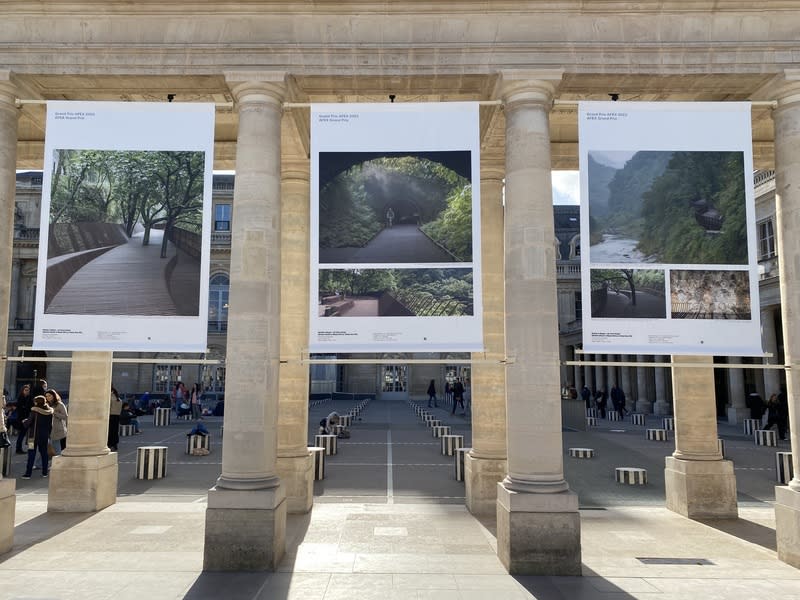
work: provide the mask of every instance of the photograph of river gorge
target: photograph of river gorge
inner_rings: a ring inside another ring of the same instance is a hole
[[[744,265],[748,263],[745,190],[744,155],[738,151],[588,151],[588,184],[591,263],[648,263]]]

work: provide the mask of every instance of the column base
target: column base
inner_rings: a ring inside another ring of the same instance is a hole
[[[16,498],[15,495],[15,479],[0,479],[0,554],[10,551],[13,545],[14,533],[15,511]]]
[[[653,411],[653,402],[645,399],[638,399],[635,404],[635,412],[642,414],[651,414]]]
[[[64,455],[53,457],[49,477],[48,512],[75,512],[82,513],[99,511],[115,503],[117,498],[118,472],[117,452],[93,456],[70,456]]]
[[[796,568],[800,568],[800,493],[786,486],[777,486],[775,490],[775,508],[777,551],[778,559]]]
[[[671,406],[668,402],[664,401],[656,401],[653,406],[653,413],[657,416],[667,416],[671,414]]]
[[[743,407],[739,408],[735,407],[728,407],[727,411],[727,415],[728,423],[732,425],[742,424],[745,418],[750,418],[750,409]]]
[[[578,495],[571,491],[549,494],[520,493],[508,490],[500,482],[497,486],[497,556],[511,575],[525,575],[580,576],[581,571],[580,517],[578,510]]]
[[[282,485],[276,488],[244,491],[215,488],[209,490],[205,524],[204,571],[275,571],[285,552],[286,520],[287,505]]]
[[[728,460],[698,461],[681,460],[670,456],[665,458],[665,480],[666,508],[691,519],[707,519],[738,518],[738,511],[736,494],[736,481],[733,462]]]
[[[314,475],[313,470],[314,460],[312,454],[308,453],[304,456],[277,456],[276,471],[285,490],[287,509],[288,514],[305,514],[311,510],[313,503],[313,491]]]
[[[468,453],[465,457],[465,470],[464,474],[466,493],[466,507],[473,515],[490,516],[495,514],[497,509],[497,484],[503,480],[507,472],[507,461],[503,459],[474,458]]]

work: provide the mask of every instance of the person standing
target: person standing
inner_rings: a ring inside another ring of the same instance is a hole
[[[580,392],[582,400],[583,400],[587,409],[591,407],[591,394],[590,390],[588,386],[584,385]]]
[[[60,451],[63,451],[67,446],[67,427],[68,413],[66,407],[57,391],[53,389],[49,389],[45,392],[45,396],[48,406],[53,409],[51,439],[54,443],[55,449],[55,441],[59,442]]]
[[[8,437],[5,414],[6,406],[6,395],[4,392],[0,401],[0,449],[9,448],[11,444]],[[0,478],[2,478],[2,473],[0,469]]]
[[[462,410],[462,414],[466,414],[466,409],[464,403],[464,387],[461,378],[457,378],[453,386],[453,404],[451,414],[455,415],[456,407],[460,403]]]
[[[116,452],[118,448],[119,438],[119,421],[122,408],[122,404],[117,391],[112,385],[110,392],[110,408],[109,417],[108,438],[107,443],[109,450]]]
[[[27,433],[27,428],[25,424],[30,415],[33,404],[33,396],[31,396],[31,388],[29,384],[24,384],[21,389],[17,399],[16,410],[16,425],[18,429],[18,434],[16,442],[16,454],[25,454],[22,445]]]
[[[48,446],[51,433],[53,409],[48,406],[43,395],[34,397],[34,404],[31,410],[27,431],[27,461],[25,473],[21,479],[30,479],[32,474],[37,451],[41,455],[43,477],[48,477],[49,469],[49,463]]]
[[[395,217],[395,214],[392,208],[393,207],[389,207],[387,211],[386,216],[387,227],[390,228],[393,226],[393,222]]]
[[[772,394],[767,403],[767,421],[762,429],[768,430],[777,425],[779,440],[786,440],[786,435],[788,411],[788,406],[781,402],[781,396],[785,397],[785,392],[778,394]]]
[[[432,407],[432,402],[434,407],[438,407],[436,395],[435,379],[431,379],[428,387],[427,392],[429,396],[428,403],[428,407]]]
[[[201,407],[201,400],[202,392],[199,383],[194,383],[191,390],[189,402],[192,414],[192,418],[195,420],[202,420]]]

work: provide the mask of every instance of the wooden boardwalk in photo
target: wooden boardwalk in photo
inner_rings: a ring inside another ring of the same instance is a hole
[[[160,256],[163,230],[151,230],[149,246],[142,246],[143,232],[135,234],[128,242],[109,251],[79,269],[55,296],[46,310],[46,314],[73,314],[171,316],[181,314],[169,291],[166,274],[166,267],[177,250],[171,242],[168,246],[168,256],[162,260]],[[186,281],[190,278],[185,272],[173,272],[173,278]]]

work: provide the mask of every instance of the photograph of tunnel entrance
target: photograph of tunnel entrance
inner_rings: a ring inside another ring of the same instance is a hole
[[[473,295],[473,271],[468,268],[448,269],[320,269],[319,280],[320,296],[317,314],[322,317],[384,317],[411,316],[432,317],[473,315],[474,308]]]
[[[472,261],[472,220],[471,155],[469,151],[410,152],[319,152],[320,187],[319,196],[319,263],[440,263]]]
[[[205,153],[200,151],[133,151],[55,150],[52,175],[44,310],[47,314],[174,316],[198,316],[199,312]]]

